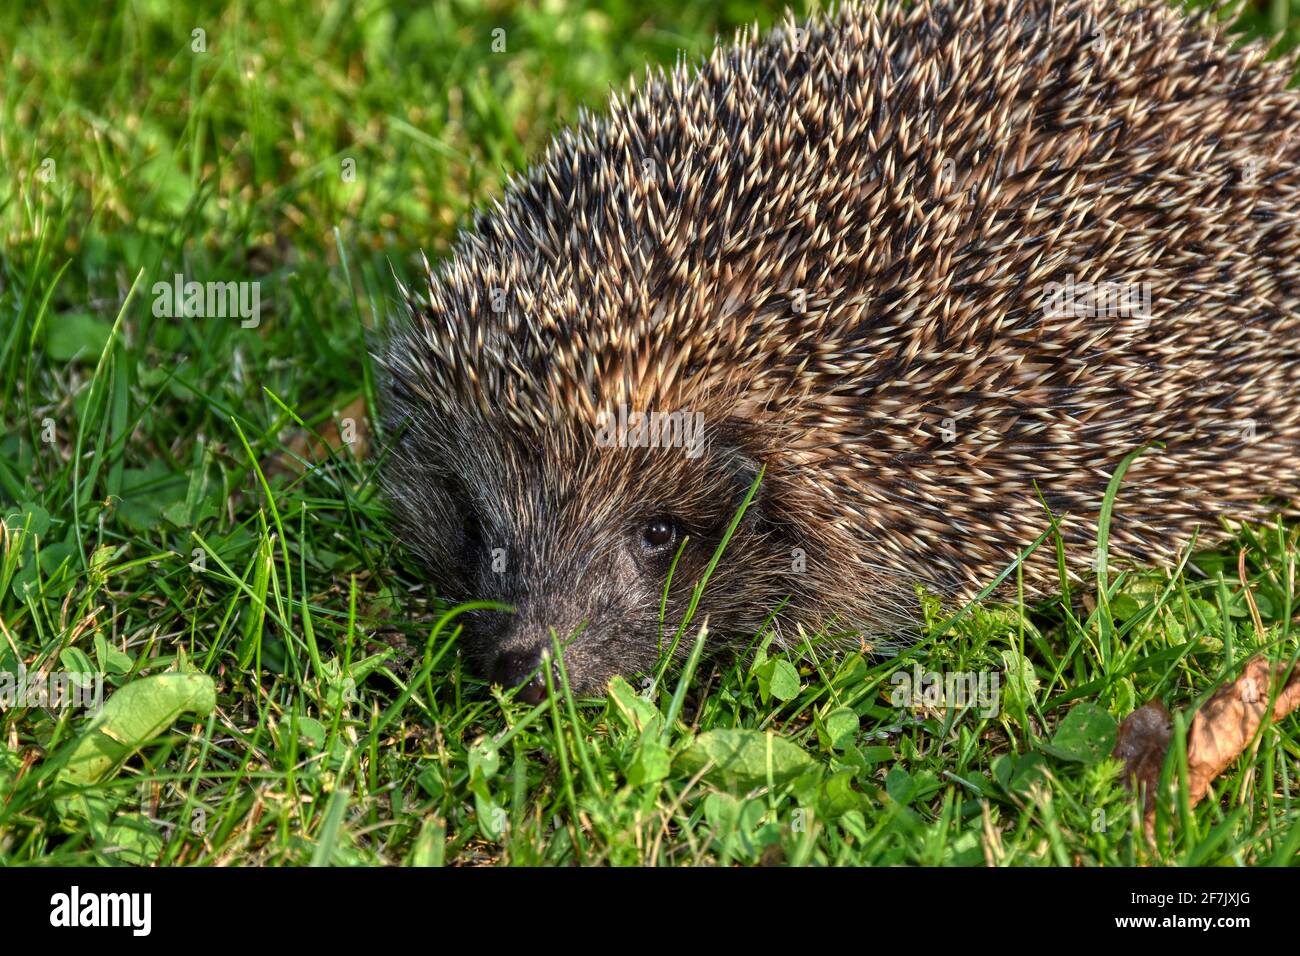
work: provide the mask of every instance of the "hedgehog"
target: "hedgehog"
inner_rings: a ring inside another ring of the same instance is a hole
[[[1134,450],[1109,534],[1111,559],[1157,566],[1230,533],[1237,523],[1293,513],[1300,434],[1300,98],[1287,89],[1291,68],[1224,36],[1219,14],[1105,0],[886,1],[783,22],[764,38],[748,28],[695,65],[683,60],[612,97],[603,116],[585,112],[459,236],[448,258],[403,299],[377,354],[388,448],[383,478],[399,533],[444,598],[485,601],[463,616],[463,656],[482,675],[538,702],[559,662],[574,692],[597,693],[662,661],[679,622],[690,622],[679,656],[704,626],[706,651],[742,648],[762,633],[792,649],[814,636],[897,648],[919,629],[926,593],[956,607],[984,590],[1019,559],[1027,595],[1048,598],[1062,585],[1054,548],[1023,553],[1055,521],[1066,544],[1066,575],[1089,580],[1107,482]]]

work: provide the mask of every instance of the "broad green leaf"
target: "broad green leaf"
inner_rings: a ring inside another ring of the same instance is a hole
[[[309,748],[313,751],[319,751],[324,748],[327,737],[327,730],[321,722],[313,718],[304,716],[298,716],[296,722],[297,737],[301,740],[305,740]],[[280,720],[280,734],[286,738],[295,723],[289,714]]]
[[[772,661],[773,669],[771,674],[769,690],[772,697],[783,702],[793,699],[798,693],[800,689],[800,679],[796,668],[787,660],[777,658]]]
[[[113,849],[105,851],[113,859],[135,866],[145,866],[156,860],[161,853],[165,843],[155,824],[142,814],[138,813],[119,814],[108,827],[104,837],[104,843]]]
[[[27,534],[43,537],[48,532],[50,524],[50,517],[48,511],[39,505],[31,502],[20,505],[17,509],[12,510],[5,515],[4,522],[9,529],[20,532],[26,529]]]
[[[61,666],[69,673],[77,676],[76,682],[79,687],[88,682],[93,682],[96,669],[87,655],[79,649],[74,647],[68,647],[61,652],[59,658]]]
[[[818,798],[818,815],[828,819],[836,819],[851,810],[863,809],[867,803],[864,795],[853,787],[854,773],[850,770],[842,770],[832,775],[819,787]]]
[[[94,637],[94,644],[98,661],[101,669],[107,672],[118,674],[123,674],[130,671],[134,663],[133,658],[116,647],[101,634],[97,632]]]
[[[1007,792],[1018,793],[1027,792],[1033,782],[1046,782],[1045,761],[1040,753],[1023,754],[1006,754],[999,756],[992,765],[993,777]]]
[[[735,819],[739,815],[740,801],[731,795],[715,791],[708,794],[703,801],[704,816],[711,829],[716,832],[724,833],[733,828]]]
[[[823,718],[817,718],[816,725],[819,741],[825,750],[843,750],[853,742],[859,730],[860,722],[857,713],[850,708],[843,707],[833,710]]]
[[[901,765],[896,765],[887,772],[885,783],[886,791],[893,800],[905,806],[909,803],[916,792],[916,785],[911,775]]]
[[[1109,755],[1114,748],[1117,732],[1117,722],[1106,710],[1094,704],[1084,702],[1073,707],[1058,726],[1050,744],[1042,745],[1045,751],[1063,760],[1080,762],[1089,765],[1097,763]]]
[[[446,835],[445,821],[435,818],[428,818],[423,821],[407,861],[408,865],[414,867],[434,867],[443,865],[445,853]]]
[[[628,771],[627,778],[631,786],[638,787],[648,783],[666,779],[670,773],[671,761],[669,752],[656,736],[648,735],[642,739],[635,758]]]
[[[489,739],[483,739],[472,746],[468,752],[468,761],[471,778],[478,776],[485,780],[492,778],[499,768],[499,752],[494,742]]]
[[[753,669],[762,698],[765,703],[772,698],[782,701],[788,701],[798,694],[800,684],[797,670],[787,661],[781,658],[770,658]]]
[[[770,778],[773,783],[781,783],[796,776],[809,768],[813,762],[810,756],[797,745],[772,733],[749,729],[718,729],[701,734],[677,759],[681,770],[691,776],[710,766],[704,778],[712,783],[746,789],[766,784]]]
[[[1116,619],[1125,620],[1134,616],[1141,610],[1141,606],[1133,596],[1126,594],[1118,594],[1111,602],[1111,612]]]
[[[441,774],[437,768],[427,768],[416,776],[416,783],[430,796],[436,800],[440,800],[446,791],[446,787]]]
[[[169,504],[183,497],[185,487],[183,478],[170,470],[164,462],[152,461],[142,468],[126,468],[122,473],[121,501],[115,501],[114,513],[129,529],[141,532],[151,530],[159,525],[162,510]]]
[[[215,686],[210,676],[168,673],[146,677],[128,684],[113,695],[78,741],[71,757],[60,773],[60,781],[76,785],[86,785],[103,779],[115,767],[151,740],[162,734],[187,711],[205,718],[215,706]]]
[[[653,702],[638,694],[623,677],[615,677],[610,682],[608,696],[615,706],[613,711],[632,732],[641,733],[648,730],[657,734],[662,721],[662,715]]]
[[[40,548],[39,561],[40,570],[48,577],[54,574],[62,565],[76,554],[75,542],[69,541],[54,543]]]
[[[508,819],[508,815],[504,810],[491,796],[485,789],[475,788],[474,795],[475,813],[480,832],[486,840],[496,842],[503,836]]]
[[[896,756],[893,748],[883,745],[864,747],[861,752],[863,762],[867,765],[886,762],[892,759]]]

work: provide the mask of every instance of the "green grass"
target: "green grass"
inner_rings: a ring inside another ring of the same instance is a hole
[[[1180,710],[1203,697],[1256,651],[1292,657],[1296,531],[1281,526],[1243,532],[1247,577],[1265,628],[1256,630],[1237,573],[1237,548],[1197,561],[1206,575],[1110,574],[1099,609],[976,607],[949,628],[935,614],[929,638],[903,659],[763,653],[733,664],[701,663],[595,701],[560,696],[529,709],[461,671],[454,617],[443,617],[390,535],[372,464],[344,452],[306,475],[263,474],[303,422],[319,428],[359,395],[375,410],[365,333],[395,307],[393,275],[416,275],[419,250],[443,256],[457,226],[584,104],[599,109],[610,86],[748,21],[773,22],[777,8],[744,2],[608,5],[336,2],[133,3],[8,5],[0,13],[0,422],[0,511],[10,528],[0,545],[0,671],[102,671],[106,695],[158,673],[207,674],[215,681],[216,706],[207,717],[183,716],[88,788],[70,787],[86,713],[19,706],[0,712],[0,861],[39,864],[824,863],[847,864],[1290,864],[1300,846],[1300,722],[1273,725],[1193,812],[1170,800],[1157,845],[1147,847],[1115,762],[1093,754],[1115,720],[1153,696]],[[262,323],[154,317],[152,285],[178,272],[202,280],[261,280]],[[912,670],[1001,674],[1001,707],[996,715],[891,706],[895,680]],[[1296,12],[1274,3],[1247,12],[1254,28],[1300,23]],[[724,774],[706,759],[729,745],[745,759]],[[505,29],[506,52],[491,51],[495,28]],[[206,52],[193,52],[194,30],[205,30]]]

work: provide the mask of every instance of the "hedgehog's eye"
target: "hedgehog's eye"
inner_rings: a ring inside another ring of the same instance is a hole
[[[647,523],[642,533],[642,547],[648,551],[661,551],[673,545],[678,537],[678,527],[674,519],[668,516],[656,516]]]

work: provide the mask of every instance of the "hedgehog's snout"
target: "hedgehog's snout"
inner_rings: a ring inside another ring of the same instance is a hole
[[[543,654],[543,648],[503,650],[496,655],[492,670],[491,679],[507,687],[519,687],[518,699],[529,704],[540,703],[546,695],[546,687],[545,676],[542,670],[544,660],[549,658],[549,654]]]
[[[517,700],[532,704],[540,703],[547,695],[547,676],[544,668],[549,666],[553,685],[558,688],[562,679],[554,641],[557,632],[538,623],[524,612],[525,618],[521,620],[518,611],[508,617],[493,615],[495,619],[480,635],[479,672],[482,677],[507,689],[517,688]],[[580,654],[573,653],[573,639],[566,641],[561,637],[561,654],[568,669],[571,684],[579,677],[574,671],[581,668]]]

